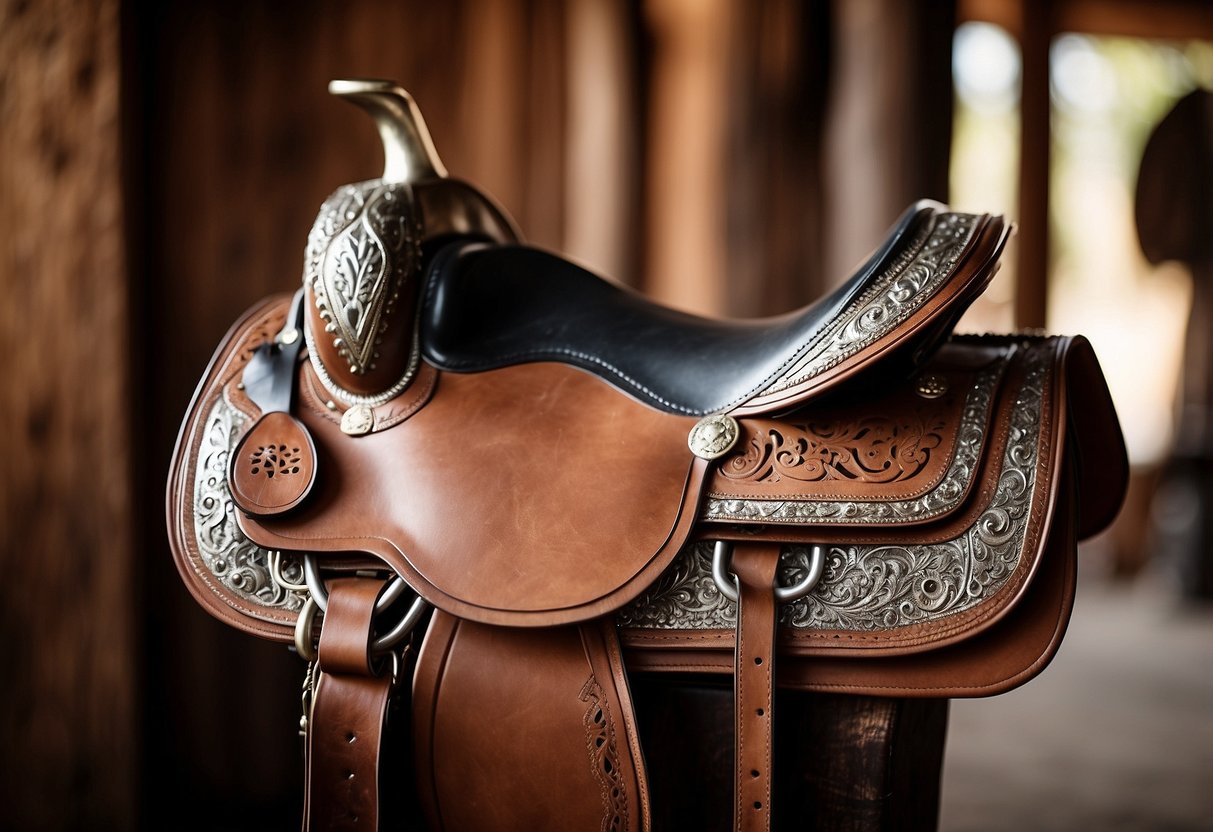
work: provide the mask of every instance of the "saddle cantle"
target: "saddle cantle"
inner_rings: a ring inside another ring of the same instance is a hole
[[[293,645],[311,661],[307,823],[312,828],[375,828],[381,793],[407,790],[377,777],[392,686],[410,678],[416,794],[430,826],[445,829],[649,829],[648,783],[628,685],[629,674],[732,674],[736,693],[736,829],[769,829],[774,687],[901,696],[985,696],[1008,690],[1041,672],[1060,644],[1073,600],[1076,540],[1102,530],[1118,511],[1128,473],[1123,440],[1095,355],[1085,339],[1035,335],[951,336],[952,326],[993,275],[1010,229],[1000,217],[957,213],[930,201],[911,206],[867,262],[834,292],[803,310],[763,321],[716,321],[666,309],[549,253],[522,245],[505,213],[469,186],[447,179],[414,105],[402,90],[381,82],[335,82],[332,88],[376,117],[388,157],[383,178],[342,188],[323,206],[307,245],[303,291],[256,305],[227,334],[199,385],[179,437],[168,486],[168,525],[177,565],[194,598],[219,619],[255,635]]]

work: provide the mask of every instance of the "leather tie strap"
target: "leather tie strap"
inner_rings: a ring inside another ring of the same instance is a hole
[[[739,543],[733,548],[732,569],[739,582],[735,679],[735,704],[736,738],[735,821],[738,832],[768,832],[771,828],[773,681],[777,605],[775,597],[775,578],[780,552],[779,544],[763,543]]]
[[[369,654],[375,603],[385,584],[381,579],[343,578],[332,581],[318,649],[318,675],[309,722],[303,831],[375,832],[380,815],[378,779],[384,723],[392,686],[391,674],[374,675]]]

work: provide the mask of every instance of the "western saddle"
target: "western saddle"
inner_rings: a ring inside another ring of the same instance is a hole
[[[413,795],[429,828],[447,830],[649,830],[651,813],[648,778],[629,685],[635,678],[731,678],[735,694],[734,829],[770,829],[776,688],[902,697],[984,697],[1014,688],[1039,673],[1055,653],[1068,621],[1075,585],[1076,543],[1110,523],[1124,494],[1128,467],[1119,425],[1096,358],[1086,339],[1033,334],[953,336],[952,326],[992,278],[1011,228],[1000,217],[959,213],[925,200],[907,210],[866,264],[832,293],[799,312],[764,320],[710,320],[667,309],[551,254],[521,244],[509,218],[479,191],[447,176],[412,99],[388,82],[335,81],[329,89],[368,110],[380,129],[386,160],[383,178],[341,187],[323,205],[308,239],[302,290],[257,304],[230,329],[201,380],[181,430],[168,483],[168,525],[176,563],[193,596],[212,614],[247,633],[292,645],[306,659],[307,829],[376,830],[395,794]],[[399,747],[409,756],[404,784],[379,771]]]

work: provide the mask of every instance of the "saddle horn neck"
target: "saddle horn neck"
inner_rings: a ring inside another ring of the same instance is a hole
[[[360,107],[374,119],[385,152],[382,177],[340,187],[323,203],[308,238],[303,279],[308,300],[305,333],[313,368],[335,404],[362,410],[357,419],[347,421],[353,434],[373,430],[375,416],[368,410],[393,398],[409,386],[421,361],[416,321],[420,274],[438,241],[454,237],[472,237],[510,243],[520,239],[513,223],[491,199],[470,185],[448,176],[420,111],[410,94],[392,81],[365,79],[337,79],[329,83],[328,92]]]
[[[412,97],[406,90],[390,81],[370,79],[335,79],[328,84],[329,93],[363,108],[375,121],[384,148],[384,170],[381,180],[387,183],[415,183],[447,177],[447,172],[439,156],[420,110]]]

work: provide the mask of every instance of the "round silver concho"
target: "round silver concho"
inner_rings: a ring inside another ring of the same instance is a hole
[[[352,436],[362,435],[370,432],[374,424],[374,412],[370,406],[363,404],[355,404],[343,413],[340,426],[343,432]]]
[[[691,430],[688,437],[688,446],[695,455],[706,460],[712,460],[727,454],[737,442],[740,432],[738,423],[733,417],[723,414],[714,414],[702,418]]]

